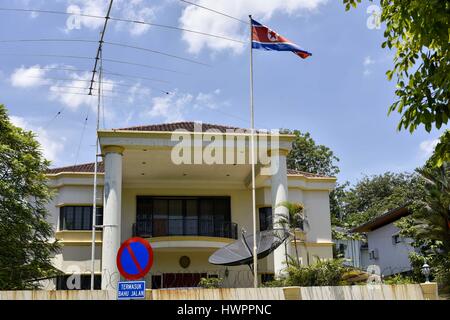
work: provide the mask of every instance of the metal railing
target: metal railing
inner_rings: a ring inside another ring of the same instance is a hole
[[[238,234],[237,229],[237,224],[232,222],[225,221],[219,222],[211,220],[192,218],[183,218],[181,219],[157,219],[142,221],[137,221],[133,226],[133,236],[146,237],[175,236],[200,236],[219,237],[237,239]]]

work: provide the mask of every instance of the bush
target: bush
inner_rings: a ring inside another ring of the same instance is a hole
[[[222,284],[223,280],[222,278],[201,278],[199,283],[198,286],[204,288],[209,289],[220,288]]]
[[[306,266],[292,266],[287,268],[287,276],[284,283],[288,286],[335,286],[341,284],[342,278],[347,269],[347,268],[343,266],[341,258],[335,260],[319,261],[312,265]]]
[[[417,283],[412,277],[399,274],[398,274],[388,278],[383,281],[384,284],[393,285],[408,284],[412,284]]]

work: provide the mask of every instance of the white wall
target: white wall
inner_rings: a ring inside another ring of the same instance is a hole
[[[394,245],[392,241],[392,236],[398,233],[399,229],[392,223],[391,223],[368,233],[368,237],[369,253],[374,250],[378,250],[378,259],[370,259],[368,263],[380,266],[381,274],[386,276],[411,270],[411,268],[408,256],[409,252],[414,251],[414,248],[410,247],[410,239],[402,239],[402,242]]]

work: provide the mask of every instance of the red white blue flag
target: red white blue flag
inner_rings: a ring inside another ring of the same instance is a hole
[[[255,49],[271,50],[276,51],[290,51],[304,59],[312,55],[312,54],[277,33],[269,28],[252,19],[251,18],[252,28],[252,48]]]

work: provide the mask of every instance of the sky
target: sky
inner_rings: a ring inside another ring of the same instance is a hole
[[[340,0],[190,0],[196,3],[246,21],[249,15],[312,53],[312,57],[304,60],[291,53],[254,50],[255,126],[266,129],[288,128],[310,133],[317,143],[329,146],[340,160],[338,180],[355,183],[365,175],[409,171],[423,164],[432,152],[441,132],[435,130],[428,134],[422,127],[411,134],[406,131],[397,132],[398,114],[387,115],[389,105],[395,101],[395,82],[387,80],[385,72],[392,67],[395,52],[381,48],[384,27],[376,28],[370,13],[378,9],[369,0],[347,13]],[[120,128],[139,125],[181,121],[197,121],[248,128],[249,124],[249,25],[179,0],[114,0],[111,17],[138,20],[208,33],[228,38],[234,41],[177,30],[110,20],[104,41],[151,49],[171,56],[106,43],[103,50],[104,98],[100,128]],[[59,14],[0,11],[0,103],[7,105],[12,123],[36,133],[46,157],[51,160],[53,167],[91,162],[95,160],[95,135],[97,98],[78,93],[86,93],[97,47],[97,43],[103,22],[99,19]],[[14,8],[48,10],[105,16],[109,0],[0,0],[0,8]],[[71,41],[47,42],[12,42],[8,40],[28,40],[33,39],[58,39]],[[132,62],[141,66],[116,63],[109,60]],[[87,57],[91,59],[76,59],[67,56]],[[88,42],[72,40],[93,40]]]

